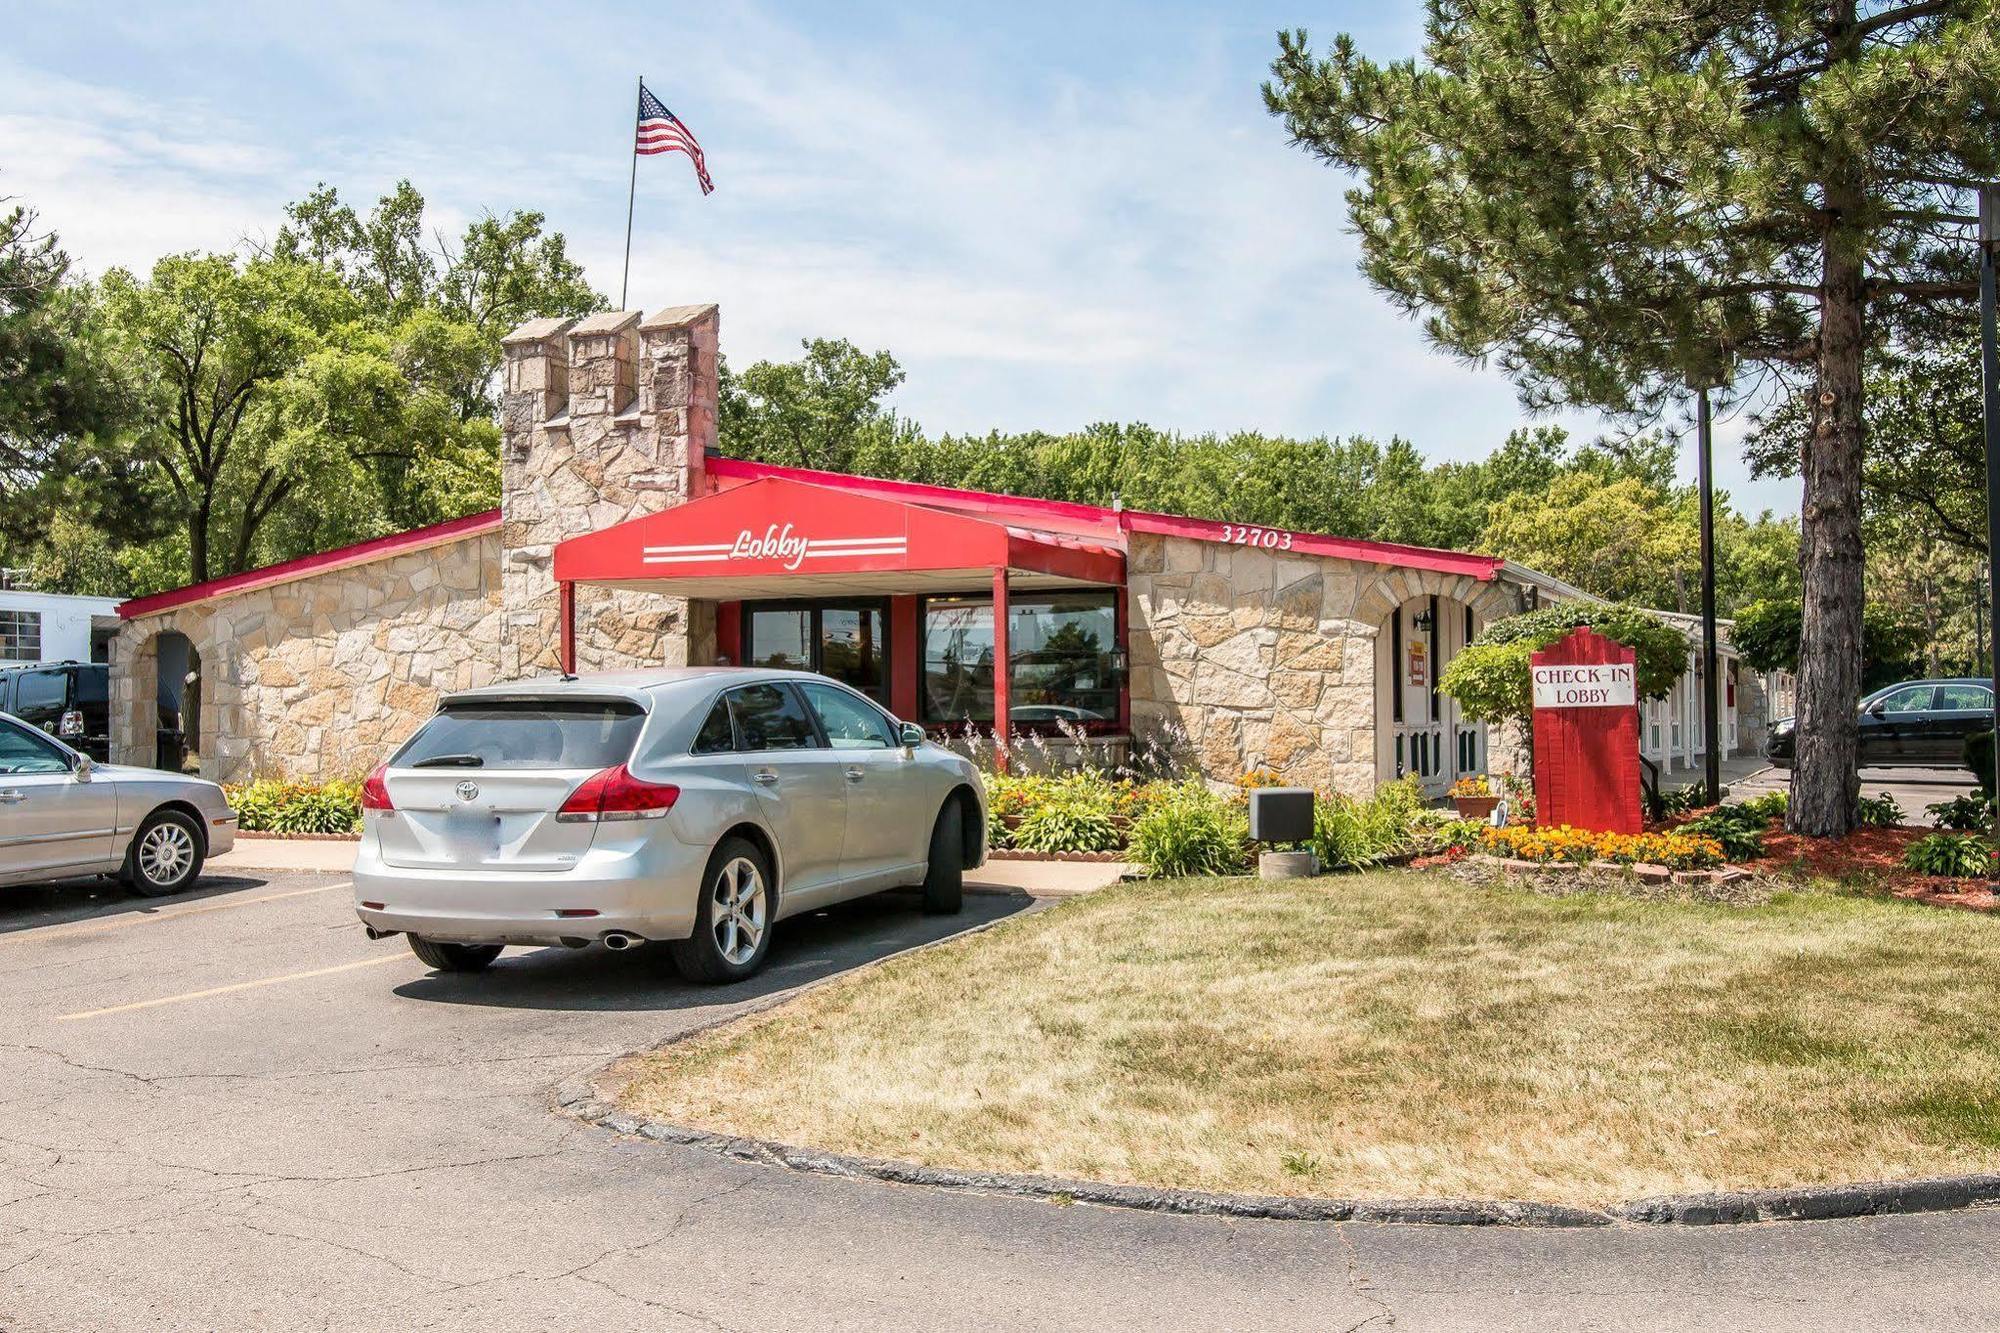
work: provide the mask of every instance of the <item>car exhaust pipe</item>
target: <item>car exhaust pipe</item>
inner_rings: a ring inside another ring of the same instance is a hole
[[[366,937],[372,941],[377,941],[395,936],[403,932],[392,930],[379,929],[370,925],[365,927]]]
[[[624,932],[613,931],[602,937],[604,945],[609,949],[615,951],[621,951],[636,947],[644,943],[643,938]]]

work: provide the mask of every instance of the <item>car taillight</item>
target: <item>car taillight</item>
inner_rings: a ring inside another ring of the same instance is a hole
[[[386,762],[369,774],[362,784],[360,805],[363,810],[393,812],[395,808],[387,789],[385,779],[387,768]]]
[[[653,783],[636,778],[621,764],[600,771],[580,784],[562,806],[557,816],[558,822],[589,822],[657,818],[665,816],[679,798],[680,788],[674,785]]]

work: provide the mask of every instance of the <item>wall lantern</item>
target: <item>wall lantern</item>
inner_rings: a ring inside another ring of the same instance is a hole
[[[1434,622],[1431,612],[1427,608],[1418,611],[1412,618],[1412,627],[1419,632],[1428,632],[1432,627]]]

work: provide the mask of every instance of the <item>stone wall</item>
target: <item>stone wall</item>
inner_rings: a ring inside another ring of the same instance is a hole
[[[157,637],[168,630],[186,634],[200,657],[201,773],[214,781],[239,782],[256,777],[319,779],[357,777],[375,766],[434,709],[441,693],[497,680],[502,608],[497,537],[490,533],[133,620],[122,626],[112,644],[114,761],[150,765],[155,761]]]
[[[1128,551],[1132,715],[1134,734],[1183,733],[1204,772],[1214,782],[1266,768],[1288,783],[1365,795],[1382,780],[1377,745],[1376,638],[1391,611],[1410,597],[1432,592],[1472,605],[1482,617],[1505,614],[1517,605],[1513,590],[1463,577],[1135,532]]]
[[[715,305],[674,307],[643,317],[637,312],[606,312],[580,320],[533,320],[504,339],[501,570],[507,608],[500,645],[501,673],[509,678],[557,668],[560,631],[558,597],[551,567],[553,546],[563,540],[684,503],[704,492],[706,450],[715,443],[719,315]],[[576,590],[577,666],[581,672],[631,666],[700,664],[715,660],[713,606],[652,594],[583,587]]]

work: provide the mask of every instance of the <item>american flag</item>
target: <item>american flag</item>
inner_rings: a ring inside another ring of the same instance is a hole
[[[702,193],[706,195],[713,192],[714,186],[706,167],[703,152],[690,129],[667,109],[642,83],[639,98],[635,152],[640,155],[651,155],[679,151],[687,154],[694,165]]]

